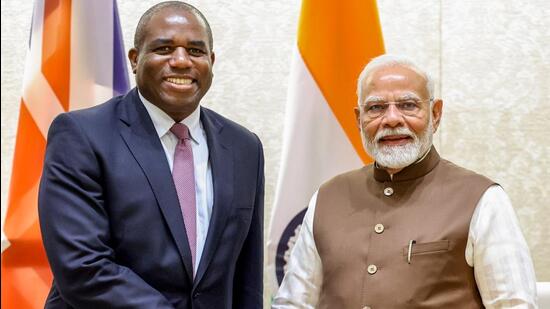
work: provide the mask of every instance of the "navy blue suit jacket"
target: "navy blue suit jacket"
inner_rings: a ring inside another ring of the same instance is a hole
[[[39,195],[39,215],[43,241],[54,277],[51,291],[46,302],[46,308],[248,308],[262,308],[264,162],[262,146],[257,136],[235,123],[206,108],[201,107],[201,122],[206,133],[213,178],[214,198],[212,215],[203,254],[196,276],[193,280],[191,256],[176,191],[163,148],[150,118],[135,89],[126,95],[114,98],[96,107],[62,114],[55,119],[50,127],[43,173]]]

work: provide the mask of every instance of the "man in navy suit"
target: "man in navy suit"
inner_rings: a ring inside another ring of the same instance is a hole
[[[138,88],[93,108],[62,114],[55,119],[50,128],[44,168],[39,195],[39,215],[44,244],[55,280],[45,306],[49,308],[262,308],[264,162],[262,146],[257,136],[241,126],[200,105],[200,101],[211,85],[214,59],[211,30],[204,16],[195,8],[182,2],[171,1],[154,5],[140,19],[129,55]],[[188,145],[192,178],[187,170],[177,170],[185,163],[178,154],[179,145]],[[186,217],[183,205],[193,200],[194,215]],[[188,137],[183,138],[174,133],[175,124],[182,124]],[[180,177],[195,182],[185,190],[179,185]]]

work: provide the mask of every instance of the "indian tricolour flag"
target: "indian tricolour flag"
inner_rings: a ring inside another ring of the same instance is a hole
[[[380,28],[376,4],[375,0],[347,0],[343,1],[317,0],[303,0],[299,24],[297,45],[294,52],[288,91],[282,160],[271,220],[268,243],[268,275],[274,293],[283,278],[286,262],[292,248],[310,198],[323,182],[340,173],[357,168],[371,161],[363,149],[353,110],[357,103],[356,92],[357,77],[368,61],[384,52],[383,41]]]
[[[22,94],[6,220],[2,234],[1,287],[1,305],[2,309],[19,308],[43,308],[52,281],[52,277],[42,244],[37,212],[37,201],[38,187],[42,169],[48,128],[52,120],[60,113],[101,103],[113,96],[126,93],[129,86],[121,29],[115,0],[36,0],[34,7],[29,46],[25,68]]]

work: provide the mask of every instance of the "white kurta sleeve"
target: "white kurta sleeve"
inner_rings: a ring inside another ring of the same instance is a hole
[[[276,309],[301,308],[315,308],[319,298],[319,294],[322,281],[322,267],[320,258],[315,243],[313,235],[313,221],[317,196],[317,191],[311,199],[307,210],[296,242],[289,259],[286,272],[284,278],[272,304],[272,308]]]
[[[478,204],[471,220],[468,240],[465,255],[467,263],[474,268],[476,282],[485,307],[489,309],[494,308],[537,308],[536,291],[536,280],[534,269],[529,250],[518,223],[515,213],[508,196],[500,186],[492,185],[483,195]]]

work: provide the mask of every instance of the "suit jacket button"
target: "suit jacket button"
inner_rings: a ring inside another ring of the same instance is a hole
[[[197,298],[201,295],[199,294],[201,293],[197,292],[193,294],[193,298]]]

